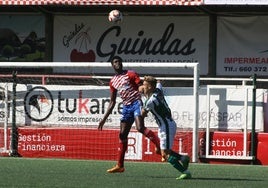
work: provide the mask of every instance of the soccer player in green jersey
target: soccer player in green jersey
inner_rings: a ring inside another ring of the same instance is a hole
[[[187,179],[191,178],[191,174],[188,169],[189,162],[190,158],[186,155],[181,155],[172,150],[172,146],[174,141],[177,126],[171,115],[171,111],[165,99],[163,92],[161,83],[157,81],[154,77],[150,76],[145,76],[142,87],[140,85],[139,91],[143,93],[146,99],[143,106],[142,113],[142,117],[146,117],[148,112],[152,113],[158,125],[158,136],[160,140],[160,145],[161,153],[163,161],[167,161],[182,174],[175,179]]]

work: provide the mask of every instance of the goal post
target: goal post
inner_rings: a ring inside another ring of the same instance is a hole
[[[135,62],[129,63],[127,62],[122,64],[124,67],[139,68],[158,68],[163,69],[161,68],[184,69],[191,69],[193,77],[193,96],[194,104],[192,110],[193,114],[192,137],[192,162],[198,162],[198,133],[199,117],[198,119],[199,113],[199,84],[200,86],[199,77],[199,62],[181,63],[169,63],[149,62],[151,63],[145,62]],[[35,62],[1,62],[0,68],[7,68],[17,70],[15,69],[24,68],[72,68],[76,67],[83,68],[95,68],[97,67],[102,68],[107,67],[111,68],[111,63],[107,62],[100,62],[84,63],[78,62],[74,63],[68,62],[69,63],[59,62],[43,62],[39,63]],[[94,79],[94,75],[90,76]]]
[[[209,112],[206,119],[206,140],[211,140],[211,136],[210,135],[211,129],[212,129],[210,124],[211,122],[211,113],[213,112],[213,108],[210,102],[213,95],[214,94],[211,94],[213,90],[228,90],[226,89],[233,90],[241,90],[241,93],[245,94],[244,95],[243,106],[243,110],[241,110],[244,118],[243,121],[243,126],[241,127],[243,135],[242,134],[243,139],[242,144],[242,155],[238,156],[234,155],[230,155],[211,154],[211,146],[210,142],[206,142],[205,145],[205,155],[200,157],[203,157],[207,159],[224,159],[233,160],[231,159],[240,160],[253,160],[255,156],[249,155],[248,142],[248,137],[249,129],[248,124],[249,124],[248,120],[248,116],[249,112],[248,113],[249,104],[249,100],[250,102],[248,95],[249,95],[249,91],[252,91],[253,87],[254,86],[247,85],[243,85],[239,86],[235,85],[228,85],[222,86],[224,85],[207,85],[207,93],[206,91],[207,99],[207,110],[205,111]],[[242,99],[242,96],[238,96],[241,97]],[[254,108],[251,109],[254,110]]]

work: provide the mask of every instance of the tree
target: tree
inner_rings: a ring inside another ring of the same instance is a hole
[[[22,44],[20,48],[21,56],[21,57],[25,57],[25,55],[31,52],[31,46],[27,44],[23,44],[23,46]]]
[[[9,62],[10,58],[10,56],[11,58],[14,53],[14,48],[10,45],[5,45],[2,50],[2,55],[8,59]]]

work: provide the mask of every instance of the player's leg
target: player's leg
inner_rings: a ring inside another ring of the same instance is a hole
[[[107,172],[111,173],[124,172],[124,162],[125,154],[127,150],[128,144],[128,135],[132,124],[124,122],[121,122],[120,126],[119,141],[119,145],[118,160],[117,165],[112,168],[107,170]]]
[[[185,168],[186,169],[188,169],[190,160],[190,157],[187,155],[183,155],[182,157],[181,155],[181,160],[180,160],[183,165]]]
[[[168,128],[169,126],[169,132],[168,130],[169,137],[169,141],[171,145],[171,147],[169,148],[171,151],[172,155],[177,157],[180,161],[185,169],[187,170],[189,165],[190,159],[188,155],[180,155],[179,153],[175,152],[172,150],[171,150],[173,145],[176,134],[177,126],[175,121],[173,120],[168,123],[169,124]]]
[[[174,124],[167,125],[169,124],[164,124],[158,128],[158,136],[160,139],[160,145],[162,156],[164,156],[166,160],[167,161],[175,168],[181,172],[183,172],[185,169],[179,162],[181,155],[173,151],[172,148],[176,131],[175,122]]]
[[[119,149],[118,158],[118,162],[116,166],[112,168],[107,170],[107,172],[112,173],[120,172],[124,172],[124,159],[125,155],[128,145],[128,135],[130,131],[132,125],[134,121],[134,116],[130,113],[129,106],[123,106],[122,117],[120,121],[120,125],[119,142]]]
[[[132,123],[121,122],[120,126],[119,143],[120,141],[119,145],[120,145],[119,149],[118,164],[120,167],[124,167],[124,160],[125,154],[127,150],[128,144],[128,135],[130,131],[132,124]]]
[[[141,108],[142,104],[141,101],[137,101],[132,105],[135,118],[135,123],[137,131],[141,133],[148,138],[155,144],[156,148],[156,153],[159,154],[160,154],[160,141],[157,135],[151,130],[145,127],[144,123],[144,119],[141,115]]]
[[[168,125],[169,126],[162,126],[160,129],[160,130],[163,135],[160,136],[167,139],[164,147],[167,149],[164,151],[168,157],[167,161],[175,168],[180,172],[182,173],[177,179],[187,179],[191,178],[191,175],[189,171],[187,170],[188,168],[189,160],[187,164],[182,162],[184,156],[172,150],[172,147],[173,145],[177,127],[175,122],[174,121],[170,121]],[[161,146],[162,148],[162,145]]]
[[[175,178],[179,180],[180,179],[187,179],[191,178],[191,174],[179,161],[178,157],[174,156],[175,155],[170,154],[168,158],[168,162],[176,169],[180,172],[183,173],[177,178]]]
[[[168,157],[167,161],[176,169],[180,172],[182,173],[186,170],[179,161],[179,158],[171,153],[167,155]]]
[[[160,137],[160,141],[161,155],[165,157],[165,161],[167,161],[175,168],[181,172],[182,172],[185,170],[181,164],[179,162],[181,155],[171,150],[173,145],[173,144],[176,131],[175,123],[174,125],[170,124],[171,125],[166,124],[159,127],[158,134],[159,139]]]
[[[151,130],[145,127],[144,124],[144,119],[140,116],[136,116],[135,119],[135,123],[137,131],[141,133],[152,141],[155,145],[157,150],[155,150],[159,152],[157,153],[160,154],[160,143],[159,139],[155,133]]]

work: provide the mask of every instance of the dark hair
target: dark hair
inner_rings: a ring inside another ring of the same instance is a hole
[[[122,64],[123,61],[121,57],[119,56],[115,56],[111,59],[111,63],[116,59],[118,59]]]

